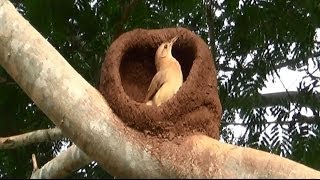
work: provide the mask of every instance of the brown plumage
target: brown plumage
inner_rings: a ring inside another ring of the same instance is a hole
[[[154,105],[158,106],[160,105],[169,99],[178,91],[181,86],[183,82],[183,77],[180,65],[178,61],[173,57],[171,52],[173,44],[177,39],[179,37],[173,37],[170,41],[162,43],[157,50],[155,57],[155,63],[157,71],[156,75],[153,78],[149,87],[145,100],[147,105]]]

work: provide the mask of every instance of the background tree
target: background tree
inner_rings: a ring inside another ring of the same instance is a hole
[[[156,28],[182,26],[192,30],[208,42],[216,59],[216,63],[219,74],[219,89],[220,97],[224,111],[221,129],[221,139],[229,143],[256,148],[284,156],[319,170],[319,127],[319,96],[316,89],[319,85],[319,65],[318,61],[319,51],[319,43],[316,38],[320,20],[320,4],[316,1],[235,1],[224,1],[220,2],[212,1],[141,1],[137,0],[125,1],[108,0],[104,1],[87,1],[77,0],[61,1],[53,0],[43,1],[39,0],[21,1],[12,1],[18,10],[68,61],[88,82],[97,87],[99,80],[100,66],[105,55],[105,51],[110,45],[121,33],[137,28]],[[51,122],[25,94],[6,72],[1,67],[0,72],[0,111],[1,115],[0,124],[0,137],[14,135],[55,126]],[[23,178],[30,177],[32,166],[30,158],[32,153],[36,154],[39,165],[44,164],[55,156],[65,144],[72,144],[66,139],[29,145],[21,148],[0,151],[0,177],[8,177]],[[270,94],[260,94],[261,90],[266,84],[267,78],[275,79],[279,77],[280,68],[284,68],[305,72],[306,76],[302,78],[296,91],[287,91]],[[68,178],[77,178],[90,177],[94,178],[111,177],[95,163],[91,164],[75,173]],[[239,138],[234,136],[232,129],[233,124],[245,127],[245,133]],[[307,117],[301,110],[308,109],[313,115]],[[240,123],[235,122],[238,116]],[[274,121],[269,121],[270,115]]]

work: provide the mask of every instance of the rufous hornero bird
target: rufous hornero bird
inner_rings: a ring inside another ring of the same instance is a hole
[[[172,47],[178,38],[177,36],[168,41],[161,44],[158,48],[155,55],[155,64],[157,72],[155,76],[154,76],[148,89],[145,101],[147,105],[152,105],[159,106],[163,103],[170,99],[179,89],[183,83],[183,76],[179,62],[172,56]]]

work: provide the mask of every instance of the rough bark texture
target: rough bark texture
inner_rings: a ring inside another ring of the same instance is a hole
[[[164,28],[166,29],[152,30],[139,29],[125,33],[113,42],[108,51],[102,69],[100,81],[100,91],[106,99],[113,110],[127,125],[147,134],[163,138],[173,139],[175,137],[189,135],[199,132],[207,135],[216,139],[219,139],[219,128],[221,116],[221,106],[217,90],[217,85],[216,72],[211,54],[208,47],[202,39],[190,31],[184,28]],[[154,59],[156,50],[160,44],[177,35],[179,37],[173,47],[172,54],[180,62],[184,78],[184,83],[175,96],[165,103],[158,107],[145,105],[144,99],[149,85],[156,72]]]
[[[60,128],[64,135],[68,137],[91,158],[99,163],[103,168],[116,177],[139,178],[180,178],[187,177],[194,178],[198,177],[221,178],[320,178],[320,172],[278,156],[252,149],[225,144],[203,135],[198,136],[178,137],[171,141],[152,136],[148,136],[124,125],[119,118],[115,115],[99,92],[83,79],[51,45],[17,12],[8,0],[0,0],[0,64],[14,79],[19,85],[52,121]],[[56,163],[56,169],[61,168],[60,163]],[[75,161],[68,158],[63,160]],[[49,174],[51,171],[42,171]]]
[[[311,178],[320,178],[320,172],[314,170],[285,158],[265,152],[249,148],[241,147],[223,143],[203,135],[194,135],[189,137],[177,144],[173,143],[164,142],[159,150],[161,154],[162,159],[165,159],[164,166],[174,169],[176,172],[171,174],[177,174],[179,178],[201,178],[208,179],[212,178],[241,179],[272,179]]]
[[[114,115],[102,95],[79,75],[47,40],[38,32],[17,12],[12,4],[6,0],[0,0],[0,64],[35,103],[55,124],[58,128],[91,158],[96,161],[111,174],[117,177],[166,177],[167,172],[145,147],[141,145],[139,140],[129,135],[136,133],[129,128],[125,127],[115,114]]]

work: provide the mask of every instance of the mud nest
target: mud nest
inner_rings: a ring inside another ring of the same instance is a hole
[[[217,85],[216,72],[213,59],[210,51],[207,45],[202,39],[192,32],[184,28],[167,28],[163,29],[153,30],[138,29],[122,34],[119,38],[115,40],[109,48],[102,66],[99,90],[105,98],[116,115],[125,123],[129,126],[143,133],[156,136],[160,138],[167,138],[171,139],[178,136],[184,136],[199,133],[201,133],[219,140],[219,130],[221,115],[221,106],[217,90]],[[172,53],[175,58],[179,61],[183,72],[184,82],[177,93],[170,99],[158,107],[145,105],[144,99],[146,95],[148,87],[156,71],[154,60],[155,52],[160,44],[172,38],[177,35],[179,37],[173,46]]]

